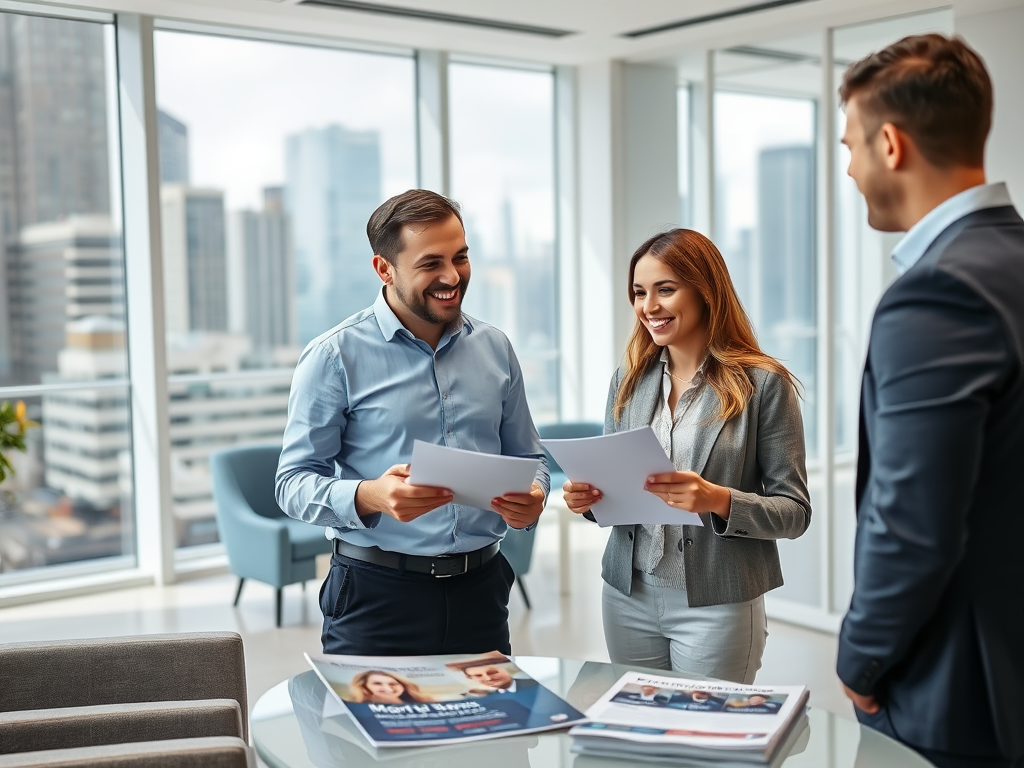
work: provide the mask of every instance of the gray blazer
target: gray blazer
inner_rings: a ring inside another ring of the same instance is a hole
[[[775,538],[798,538],[809,526],[811,511],[807,483],[802,419],[795,391],[780,375],[762,369],[751,368],[747,372],[754,390],[743,412],[726,423],[717,416],[719,401],[708,385],[697,400],[707,412],[706,425],[695,436],[693,469],[708,481],[732,489],[732,502],[728,521],[709,513],[701,514],[705,527],[683,526],[684,536],[671,551],[671,556],[682,557],[689,606],[695,607],[749,601],[784,583]],[[648,426],[661,393],[661,365],[654,366],[644,375],[618,423],[613,416],[613,404],[624,374],[621,367],[612,378],[606,411],[605,434]],[[627,596],[631,591],[635,526],[614,526],[602,562],[602,578]]]

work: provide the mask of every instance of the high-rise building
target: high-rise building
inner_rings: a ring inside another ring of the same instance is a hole
[[[62,221],[37,224],[24,228],[16,242],[7,249],[6,278],[9,325],[10,364],[9,380],[19,383],[38,382],[43,374],[57,370],[58,353],[65,347],[66,322],[98,314],[120,318],[124,317],[124,284],[120,235],[107,215],[73,215]]]
[[[782,326],[815,326],[816,271],[815,266],[815,159],[813,146],[802,145],[766,149],[759,152],[758,247],[760,262],[761,322],[766,329]]]
[[[759,153],[757,276],[759,299],[755,322],[761,344],[767,353],[781,360],[804,385],[809,396],[804,411],[805,431],[809,452],[813,454],[817,446],[817,410],[813,401],[817,368],[815,153],[812,145],[766,148]]]
[[[0,221],[8,240],[25,227],[37,223],[61,220],[73,214],[109,213],[110,207],[105,62],[102,24],[0,12]]]
[[[311,128],[286,138],[286,178],[285,203],[293,227],[296,268],[296,302],[299,342],[303,344],[339,323],[351,314],[372,304],[381,284],[369,265],[372,257],[365,233],[367,219],[381,202],[381,170],[380,137],[376,131],[352,131],[338,124],[319,129]]]
[[[228,224],[228,276],[229,326],[232,332],[246,334],[252,339],[254,356],[272,361],[274,348],[295,346],[298,341],[296,329],[294,264],[289,216],[283,210],[283,191],[279,186],[264,189],[264,208],[260,211],[243,210],[230,214]]]
[[[217,450],[236,444],[259,444],[279,440],[286,421],[290,376],[252,382],[242,379],[195,382],[172,381],[169,386],[172,498],[178,543],[184,545],[202,544],[218,540],[208,457]],[[70,505],[87,505],[96,515],[119,506],[122,544],[117,551],[130,552],[134,545],[131,536],[131,480],[129,402],[127,388],[111,387],[48,392],[43,397],[45,483]],[[115,379],[127,375],[123,320],[93,315],[67,324],[66,346],[59,354],[57,372],[46,377],[48,382]],[[207,331],[168,335],[167,364],[170,374],[238,373],[251,348],[247,336]]]
[[[227,283],[223,192],[218,190],[197,188],[179,184],[163,184],[161,188],[164,280],[165,288],[166,326],[168,332],[211,331],[228,331]]]
[[[119,505],[123,496],[123,453],[130,451],[129,419],[130,415],[128,388],[105,388],[50,392],[42,397],[42,419],[46,426],[44,433],[45,482],[47,486],[74,500],[86,501],[97,510],[110,509]],[[126,377],[125,321],[102,315],[93,315],[66,324],[66,346],[59,354],[57,372],[46,377],[49,382],[95,380]]]
[[[84,277],[75,262],[82,257],[82,249],[103,250],[101,271],[113,268],[107,257],[121,258],[109,225],[110,195],[107,140],[106,75],[102,25],[0,11],[0,383],[37,382],[42,372],[55,370],[57,352],[63,345],[63,323],[80,316],[78,307],[64,307],[67,287],[77,284],[83,293],[90,279],[96,292],[110,298],[110,286],[99,288],[100,276]],[[55,230],[35,230],[34,225],[57,222]],[[65,260],[60,251],[63,242],[74,252]],[[90,215],[104,214],[102,224]],[[77,223],[61,228],[74,217]]]
[[[256,380],[230,375],[218,380],[172,381],[169,386],[172,497],[178,544],[186,546],[208,543],[218,540],[209,459],[215,451],[235,445],[251,445],[279,442],[287,419],[287,404],[290,386],[290,372],[280,376]],[[208,332],[168,335],[168,371],[173,374],[207,375],[214,372],[238,375],[251,352],[250,340],[243,335]]]
[[[161,183],[190,184],[188,130],[186,125],[162,110],[158,110],[158,134],[160,179]]]
[[[4,259],[6,243],[15,237],[17,232],[16,160],[16,141],[14,112],[14,80],[12,73],[10,43],[9,24],[4,18],[6,14],[0,13],[0,262]]]

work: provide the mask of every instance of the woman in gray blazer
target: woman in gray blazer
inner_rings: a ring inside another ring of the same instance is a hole
[[[652,426],[677,470],[648,478],[647,489],[669,505],[699,513],[704,525],[642,525],[614,526],[602,561],[605,638],[612,662],[668,669],[750,684],[758,670],[767,635],[763,594],[783,583],[775,539],[799,537],[809,526],[811,512],[806,480],[804,436],[795,380],[783,365],[761,351],[719,251],[707,238],[691,230],[676,229],[648,239],[630,261],[628,293],[637,318],[623,364],[612,377],[606,414],[605,433]],[[563,488],[569,509],[584,514],[602,497],[599,488],[569,480]]]

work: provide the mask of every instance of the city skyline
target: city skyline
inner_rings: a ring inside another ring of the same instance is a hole
[[[192,100],[181,106],[166,79],[160,81],[157,123],[161,185],[162,250],[170,426],[171,494],[179,547],[217,541],[208,459],[212,452],[231,445],[278,440],[286,418],[290,368],[305,341],[372,303],[380,284],[372,269],[364,223],[385,197],[415,186],[414,62],[408,58],[314,50],[331,61],[392,66],[385,100],[368,78],[349,77],[349,84],[374,111],[346,101],[311,111],[267,109],[269,92],[248,106],[224,98],[231,147],[211,160],[209,95],[185,88]],[[41,394],[28,398],[29,413],[43,424],[29,435],[29,452],[14,457],[17,470],[0,505],[0,571],[99,557],[132,556],[134,548],[130,398],[117,130],[111,25],[0,14],[0,221],[3,231],[0,307],[0,385],[44,384]],[[502,149],[526,125],[537,129],[552,116],[547,112],[498,119],[501,130],[488,130],[478,115],[464,115],[459,125],[477,134],[460,160],[453,160],[453,177],[470,201],[463,209],[473,247],[475,279],[466,310],[502,328],[516,345],[534,412],[542,421],[558,418],[552,136],[543,137],[540,152],[525,164]],[[497,71],[497,82],[534,88],[522,104],[550,102],[550,74]],[[17,58],[44,72],[68,69],[25,98],[30,77],[11,69],[11,44],[39,48]],[[261,52],[270,44],[200,37],[200,45]],[[453,64],[453,82],[464,84],[497,70]],[[47,118],[46,106],[65,100],[69,122],[31,128]],[[287,130],[276,132],[258,117],[286,112]],[[491,175],[465,174],[466,162],[491,164]],[[274,369],[258,382],[237,375],[260,367]],[[81,60],[44,56],[52,48],[74,50]],[[298,327],[302,308],[319,311],[307,317],[304,339]],[[279,157],[278,173],[266,172],[265,157]],[[80,99],[64,98],[62,88],[80,91]],[[302,48],[270,46],[291,56]],[[502,107],[518,109],[520,93]],[[38,182],[50,171],[51,189]],[[537,176],[541,187],[522,182]],[[388,121],[388,108],[402,119]]]

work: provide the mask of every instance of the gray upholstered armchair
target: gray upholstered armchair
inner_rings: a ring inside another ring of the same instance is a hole
[[[226,449],[212,455],[210,461],[219,533],[227,552],[231,571],[240,578],[234,602],[237,607],[245,579],[249,578],[264,582],[276,588],[276,624],[281,627],[282,607],[282,590],[285,585],[314,579],[316,555],[331,552],[331,542],[325,538],[324,529],[286,516],[275,500],[274,486],[280,446],[268,445]]]
[[[158,768],[188,765],[246,768],[254,763],[248,741],[248,718],[245,671],[241,637],[234,633],[196,633],[184,634],[0,644],[0,768],[39,766],[94,766],[115,764],[132,768]]]

